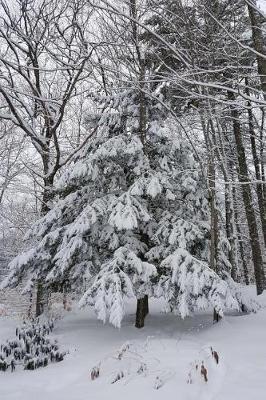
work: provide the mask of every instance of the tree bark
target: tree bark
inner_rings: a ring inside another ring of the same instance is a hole
[[[144,298],[144,302],[145,308],[144,306],[145,318],[149,313],[149,308],[148,295],[145,295]]]
[[[266,60],[264,56],[266,56],[265,39],[264,41],[262,26],[266,21],[262,14],[258,13],[256,9],[256,1],[251,0],[251,3],[253,3],[254,7],[248,3],[248,8],[252,31],[252,36],[255,50],[260,54],[256,55],[257,60],[258,72],[264,99],[266,101]],[[266,190],[265,185],[262,185],[262,195],[261,202],[262,206],[260,209],[264,234],[264,242],[266,247],[266,234],[265,230],[266,220]],[[262,157],[263,150],[261,156],[261,177],[264,182],[264,167]],[[261,53],[263,56],[260,56]]]
[[[37,284],[36,305],[36,310],[35,315],[36,317],[40,316],[43,312],[44,310],[43,295],[44,290],[43,286],[39,281]]]
[[[215,181],[215,173],[214,162],[212,158],[209,162],[209,183],[210,201],[211,223],[211,233],[210,256],[210,268],[217,272],[218,245],[218,219],[216,207]]]
[[[241,127],[239,117],[239,113],[234,104],[230,105],[234,136],[235,138],[238,162],[238,167],[239,182],[241,183],[243,200],[248,226],[251,246],[257,292],[258,295],[262,293],[264,289],[264,277],[262,253],[261,248],[255,211],[253,205],[248,169],[245,150],[243,142]],[[235,96],[232,92],[228,91],[228,97],[229,101],[234,102],[235,100]]]
[[[217,312],[214,308],[213,318],[213,322],[216,323],[218,323],[222,318]]]
[[[147,110],[146,109],[145,84],[146,77],[145,74],[146,70],[145,63],[145,54],[142,50],[140,43],[140,41],[138,29],[139,27],[137,22],[139,18],[136,0],[130,0],[128,4],[130,13],[134,20],[131,21],[131,25],[132,31],[131,31],[136,57],[136,67],[138,84],[139,100],[138,98],[139,114],[139,118],[138,132],[140,139],[142,143],[144,152],[145,152],[146,142],[147,118],[146,115]],[[144,321],[146,316],[149,312],[148,295],[145,295],[143,298],[137,299],[137,305],[135,326],[138,328],[144,327]],[[145,234],[142,234],[142,239],[147,242],[148,238]]]
[[[136,316],[135,327],[138,328],[143,328],[144,326],[144,324],[145,318],[149,311],[148,304],[148,297],[146,294],[143,298],[137,299],[137,307]]]
[[[54,177],[53,176],[49,176],[44,178],[44,188],[42,196],[41,215],[45,215],[50,209],[49,204],[52,199],[52,189],[54,181]],[[43,282],[39,280],[37,283],[36,291],[37,289],[35,316],[37,317],[42,314],[46,306],[48,306],[48,300],[49,292],[46,291],[44,287]],[[44,171],[48,173],[48,163],[47,161],[47,165],[46,169],[44,163]]]
[[[215,172],[214,161],[212,157],[209,161],[209,169],[208,174],[209,182],[210,200],[211,222],[211,233],[210,256],[210,268],[217,272],[218,267],[217,263],[218,257],[218,219],[216,205],[215,181]],[[213,315],[213,322],[215,323],[220,321],[221,317],[214,308]]]
[[[258,154],[255,136],[254,119],[251,106],[251,102],[248,100],[248,122],[250,138],[252,154],[255,172],[256,178],[258,182],[256,185],[260,217],[263,234],[265,249],[266,247],[266,203],[264,198],[265,194],[264,192],[263,185],[260,181],[262,181],[262,178],[260,170],[260,162]],[[246,92],[249,97],[250,93],[248,86],[249,82],[247,77],[245,80],[246,86]]]
[[[249,276],[248,269],[246,261],[242,238],[241,231],[239,224],[239,217],[237,209],[237,202],[236,189],[233,187],[232,193],[233,197],[234,208],[234,212],[236,224],[236,229],[238,240],[240,254],[240,258],[241,258],[244,276],[245,284],[248,285],[249,285]]]
[[[235,217],[234,213],[232,193],[232,189],[230,184],[225,184],[225,205],[226,227],[226,234],[230,245],[229,254],[229,260],[232,267],[231,270],[231,276],[234,281],[237,281],[238,277],[238,271],[237,252],[237,248],[235,227]]]
[[[48,177],[44,179],[44,187],[42,195],[42,196],[41,215],[43,216],[48,213],[49,210],[50,212],[50,203],[53,197],[52,189],[53,187],[54,181],[53,177]]]
[[[262,23],[265,23],[266,21],[255,9],[256,5],[254,0],[250,0],[254,5],[254,7],[250,4],[248,4],[248,8],[252,31],[252,36],[255,50],[259,53],[265,56],[266,54],[264,40],[263,36]],[[258,54],[256,56],[257,59],[258,71],[264,98],[266,101],[266,59]]]

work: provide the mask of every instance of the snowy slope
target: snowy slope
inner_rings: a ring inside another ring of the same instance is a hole
[[[35,371],[18,371],[13,374],[9,373],[0,373],[0,400],[83,400],[87,399],[98,400],[112,399],[121,400],[173,399],[190,400],[262,400],[266,392],[266,345],[265,341],[266,309],[260,310],[257,314],[238,316],[227,316],[217,325],[212,325],[210,313],[182,320],[172,315],[161,314],[159,304],[153,301],[150,315],[147,319],[145,329],[137,330],[134,326],[133,306],[119,331],[108,324],[104,326],[88,311],[73,311],[57,324],[54,334],[64,348],[69,349],[70,353],[64,361]],[[0,322],[0,342],[14,335],[15,321],[2,318]],[[90,375],[91,368],[98,364],[101,361],[99,378],[91,382]],[[207,384],[199,373],[202,360],[208,372]],[[121,361],[117,359],[120,347],[129,342],[129,349],[122,352]],[[210,346],[219,354],[218,366],[211,354]],[[122,370],[124,377],[113,384],[110,384]],[[145,366],[140,373],[136,373],[140,365]],[[192,384],[186,382],[191,376]],[[163,386],[156,390],[158,383]],[[194,367],[199,364],[198,370]]]

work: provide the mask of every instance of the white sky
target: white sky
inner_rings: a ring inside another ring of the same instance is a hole
[[[260,8],[266,13],[266,0],[258,0],[257,3]]]

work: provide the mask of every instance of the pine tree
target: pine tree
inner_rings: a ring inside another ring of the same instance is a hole
[[[174,123],[164,115],[160,103],[146,98],[147,123],[145,143],[141,140],[139,125],[139,93],[130,88],[104,100],[103,110],[97,122],[98,129],[88,146],[61,178],[57,185],[59,197],[52,210],[32,227],[31,235],[38,238],[40,243],[26,253],[17,257],[10,265],[11,271],[6,283],[16,285],[23,275],[29,276],[28,289],[36,279],[45,281],[47,285],[64,285],[67,281],[72,290],[79,290],[85,278],[89,284],[81,299],[81,306],[92,305],[99,319],[120,327],[125,310],[125,298],[145,299],[149,296],[165,298],[170,310],[184,317],[196,310],[212,306],[221,315],[226,307],[238,308],[238,302],[232,295],[226,282],[208,267],[209,251],[209,208],[204,178],[190,148],[177,132]],[[145,316],[148,311],[147,305],[137,317],[142,320],[136,326],[143,326]]]

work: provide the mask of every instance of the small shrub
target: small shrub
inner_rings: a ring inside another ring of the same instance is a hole
[[[6,372],[10,368],[11,372],[14,372],[17,366],[21,366],[26,370],[33,370],[42,367],[46,367],[51,362],[59,362],[64,359],[65,353],[60,351],[57,341],[49,339],[49,335],[52,331],[54,327],[54,323],[52,320],[44,323],[42,323],[37,319],[27,323],[25,321],[22,326],[16,328],[16,338],[11,340],[7,340],[6,343],[0,346],[0,371]]]

